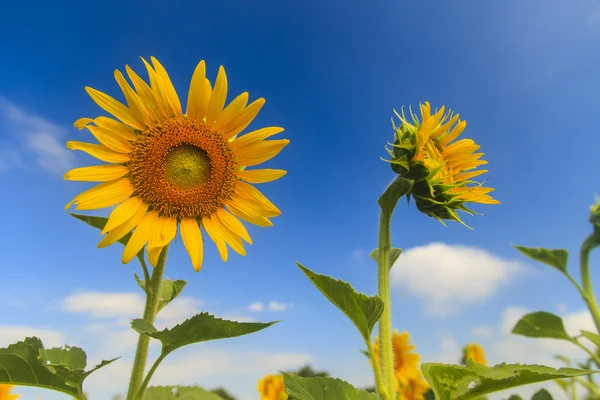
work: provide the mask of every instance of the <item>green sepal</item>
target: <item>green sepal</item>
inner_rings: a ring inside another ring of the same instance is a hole
[[[297,262],[298,266],[324,296],[339,309],[352,321],[359,331],[365,342],[369,342],[374,326],[382,315],[384,304],[379,296],[368,296],[364,294],[356,292],[349,283],[326,276],[315,273]]]
[[[595,371],[566,368],[556,369],[538,365],[500,364],[493,367],[488,367],[469,360],[465,366],[431,363],[422,364],[421,368],[425,378],[435,393],[436,400],[472,400],[480,396],[520,386],[562,378],[570,378],[578,376],[589,375],[600,371]]]
[[[572,338],[567,333],[561,318],[551,313],[541,311],[527,314],[520,319],[515,326],[512,331],[513,334],[537,338],[551,338],[572,341]]]
[[[524,255],[532,259],[550,266],[558,270],[564,274],[569,275],[567,268],[568,258],[569,255],[567,251],[563,249],[530,248],[522,246],[514,245],[514,247]]]
[[[326,377],[320,377],[304,378],[293,374],[282,372],[285,390],[290,397],[295,400],[323,400],[327,399],[362,400],[381,400],[377,394],[358,389],[346,382],[339,379]]]

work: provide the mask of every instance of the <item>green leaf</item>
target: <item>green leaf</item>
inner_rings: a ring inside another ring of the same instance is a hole
[[[377,394],[357,389],[348,383],[339,379],[318,377],[308,378],[303,378],[293,374],[282,372],[284,383],[286,393],[294,399],[301,400],[328,400],[333,399],[356,400],[380,400]]]
[[[72,216],[86,223],[91,226],[96,228],[102,230],[107,223],[108,219],[104,217],[94,216],[89,216],[87,215],[68,213]],[[132,234],[131,231],[118,241],[124,245],[127,244]]]
[[[404,195],[410,192],[412,188],[413,182],[404,178],[397,176],[387,188],[377,201],[380,206],[383,214],[388,218],[390,217],[399,199]]]
[[[599,348],[600,348],[600,335],[597,334],[589,331],[582,330],[581,333],[583,336],[594,344]]]
[[[546,312],[535,312],[526,315],[520,319],[513,329],[511,333],[528,337],[543,338],[552,338],[572,341],[571,337],[566,332],[561,318],[553,314]]]
[[[164,278],[161,283],[160,294],[160,298],[157,312],[161,310],[168,304],[173,300],[180,294],[187,283],[185,280],[179,280],[173,281],[167,278]]]
[[[534,394],[531,400],[553,400],[552,396],[551,395],[547,390],[543,389],[540,390]]]
[[[401,254],[403,250],[399,248],[391,248],[389,252],[388,258],[389,262],[389,268],[391,269]],[[374,261],[378,263],[379,261],[378,256],[379,258],[379,248],[375,248],[369,255]]]
[[[538,365],[500,364],[493,367],[488,367],[469,360],[465,366],[431,363],[422,364],[421,368],[425,378],[434,391],[437,400],[467,400],[491,393],[524,385],[552,380],[592,374],[600,371],[595,371],[566,368],[556,369]]]
[[[172,328],[145,334],[162,342],[162,354],[166,355],[175,350],[186,345],[207,341],[240,336],[256,332],[266,328],[274,324],[279,321],[267,323],[241,322],[230,321],[217,318],[207,313],[200,313],[181,323]]]
[[[572,363],[571,364],[571,360],[564,356],[560,355],[555,355],[554,358],[558,360],[563,362],[567,367],[571,367]]]
[[[134,319],[131,323],[131,328],[135,330],[137,332],[141,334],[151,334],[157,332],[157,329],[150,323],[143,319]]]
[[[134,277],[135,279],[138,284],[147,295],[148,293],[145,287],[145,283],[134,271]]]
[[[337,307],[348,316],[358,329],[366,342],[370,342],[371,333],[374,326],[380,318],[383,311],[384,303],[378,296],[367,296],[354,290],[349,283],[340,280],[336,280],[328,276],[317,274],[308,269],[297,262],[298,266],[320,291]]]
[[[523,398],[521,396],[517,395],[512,395],[507,399],[510,400],[523,400]]]
[[[89,371],[84,371],[86,364],[86,356],[83,350],[76,347],[54,348],[46,351],[40,339],[30,336],[23,341],[12,344],[5,348],[0,348],[0,384],[12,384],[20,386],[31,386],[48,389],[64,393],[77,399],[84,400],[82,385],[84,379],[96,370],[116,360],[102,361],[102,363]]]
[[[196,386],[157,386],[153,387],[149,387],[144,391],[143,400],[174,400],[178,399],[183,400],[222,400],[222,398],[216,394]]]
[[[526,256],[537,261],[544,263],[553,267],[560,271],[564,274],[568,275],[567,267],[568,257],[568,252],[563,249],[559,249],[551,250],[543,248],[531,248],[515,245],[514,247]]]

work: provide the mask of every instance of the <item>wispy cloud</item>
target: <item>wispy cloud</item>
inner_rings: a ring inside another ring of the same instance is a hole
[[[246,309],[250,312],[260,312],[266,310],[277,312],[284,311],[293,307],[293,303],[287,303],[275,301],[271,301],[266,305],[261,302],[255,302],[250,304]]]
[[[254,302],[247,307],[247,310],[251,312],[258,312],[263,311],[264,307],[264,305],[260,302]]]
[[[38,166],[45,170],[54,174],[62,174],[75,165],[75,156],[61,143],[67,136],[66,129],[48,120],[30,113],[19,107],[4,97],[0,97],[0,121],[2,129],[12,132],[14,143],[4,146],[0,154],[0,172],[22,167],[27,164],[28,154],[32,154]]]
[[[454,314],[462,307],[478,303],[487,299],[497,292],[500,286],[506,284],[514,275],[525,271],[525,267],[518,262],[502,259],[478,248],[437,243],[413,248],[404,252],[391,271],[391,284],[398,288],[402,288],[414,296],[421,299],[425,302],[425,312],[432,316],[444,316]]]

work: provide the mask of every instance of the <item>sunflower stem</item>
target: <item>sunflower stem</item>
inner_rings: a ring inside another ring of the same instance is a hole
[[[595,228],[595,231],[586,238],[581,247],[580,252],[580,266],[582,286],[584,294],[585,294],[584,299],[587,304],[593,318],[598,333],[600,334],[600,311],[593,289],[591,281],[589,263],[590,254],[592,250],[600,245],[600,230]]]
[[[395,398],[395,379],[393,359],[391,312],[391,302],[389,280],[389,253],[391,246],[391,235],[390,230],[391,212],[381,211],[380,219],[378,249],[378,293],[384,304],[382,315],[379,321],[379,334],[380,352],[381,368],[383,383],[385,390],[382,394],[384,399],[390,400]]]
[[[156,266],[153,271],[147,288],[147,294],[143,319],[149,323],[153,324],[157,313],[160,296],[160,289],[168,251],[168,246],[164,246]],[[139,337],[127,396],[126,400],[134,400],[140,390],[143,378],[146,363],[148,355],[148,350],[150,337],[141,333]]]
[[[382,399],[386,399],[390,396],[388,394],[382,378],[380,365],[379,364],[374,351],[373,344],[369,341],[367,341],[367,345],[370,359],[374,374],[376,386],[377,391]]]

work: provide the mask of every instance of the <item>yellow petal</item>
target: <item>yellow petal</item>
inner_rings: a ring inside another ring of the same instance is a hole
[[[158,223],[158,212],[154,211],[149,211],[142,219],[134,231],[125,248],[122,258],[122,262],[125,264],[131,261],[131,260],[144,246],[148,241],[156,228]]]
[[[206,115],[207,121],[207,126],[212,126],[219,117],[223,109],[226,99],[227,94],[228,84],[225,71],[223,67],[224,66],[220,66],[217,76],[215,84],[210,101],[208,107]]]
[[[276,156],[290,141],[286,138],[281,140],[272,140],[255,143],[243,148],[236,149],[232,152],[238,157],[238,165],[253,166],[258,165]]]
[[[238,134],[244,130],[252,121],[256,116],[265,102],[264,98],[259,98],[235,116],[230,123],[222,127],[219,131],[226,140]]]
[[[206,68],[204,60],[201,60],[196,67],[192,76],[188,93],[186,112],[189,118],[194,119],[194,118],[201,119],[205,116],[203,115],[199,117],[200,111],[200,105],[203,103],[202,98],[205,94],[204,86],[206,78]]]
[[[113,163],[124,163],[129,161],[129,154],[120,153],[113,151],[102,145],[88,143],[75,141],[70,141],[66,143],[67,148],[74,150],[79,150],[84,152],[102,161]]]
[[[88,94],[100,107],[126,124],[140,130],[144,128],[143,122],[136,119],[128,108],[124,105],[113,98],[105,94],[90,87],[85,87]]]
[[[466,121],[460,121],[448,134],[447,136],[440,140],[440,143],[442,147],[444,147],[455,139],[463,132],[466,127]]]
[[[137,93],[140,99],[145,105],[147,110],[151,113],[151,117],[153,122],[158,121],[163,119],[163,114],[162,114],[156,98],[152,90],[144,80],[138,75],[126,64],[126,71],[129,77],[132,82]]]
[[[268,227],[273,226],[272,222],[258,211],[254,208],[248,206],[246,202],[238,197],[233,196],[228,202],[227,206],[230,212],[237,217],[249,222],[255,225],[263,227]]]
[[[461,181],[468,180],[474,177],[484,174],[488,172],[488,170],[478,170],[476,171],[466,172],[455,176],[454,179],[456,181]]]
[[[101,128],[91,125],[85,126],[101,144],[114,151],[122,153],[129,153],[132,149],[132,145],[125,139],[119,135],[111,133],[113,131],[106,131]]]
[[[285,128],[277,127],[268,127],[260,129],[248,133],[236,138],[230,145],[232,149],[236,149],[245,147],[256,142],[259,142],[269,137],[282,132]]]
[[[182,111],[181,104],[176,91],[172,83],[166,70],[155,57],[151,57],[151,61],[153,65],[156,72],[159,84],[160,89],[164,97],[167,101],[173,114],[177,116],[182,116]]]
[[[273,216],[280,215],[279,209],[272,203],[257,189],[251,185],[241,181],[238,181],[236,185],[235,192],[238,195],[248,200],[265,211],[271,214],[267,216]]]
[[[215,215],[222,225],[226,227],[231,231],[237,235],[243,238],[247,243],[252,244],[252,241],[246,229],[240,221],[230,213],[223,209],[218,209]]]
[[[248,99],[248,93],[244,92],[235,98],[223,111],[218,117],[213,129],[217,130],[221,127],[226,125],[230,123],[235,116],[243,110],[246,106]]]
[[[120,178],[128,173],[129,169],[125,166],[121,165],[108,164],[108,165],[91,166],[87,167],[76,168],[69,171],[63,176],[65,180],[94,182],[102,182],[109,181]]]
[[[287,171],[283,170],[273,169],[257,169],[255,170],[248,170],[238,171],[237,174],[238,177],[243,180],[250,183],[264,183],[273,181],[279,179],[285,175],[286,175]]]
[[[143,122],[147,126],[152,125],[153,121],[150,113],[147,109],[144,103],[139,99],[137,94],[133,90],[120,71],[116,70],[115,69],[114,76],[126,99],[129,108],[131,113],[135,116],[136,120]]]
[[[221,234],[219,230],[215,227],[212,221],[207,217],[202,217],[202,225],[211,239],[215,244],[221,257],[224,262],[226,262],[228,258],[228,253],[226,245],[224,239]]]
[[[98,245],[99,248],[103,248],[108,246],[114,243],[122,238],[128,234],[133,229],[137,226],[145,215],[147,211],[149,206],[143,202],[133,216],[123,223],[114,228],[111,229],[106,236],[102,239]]]
[[[203,243],[201,231],[196,220],[194,219],[182,219],[180,225],[180,230],[184,246],[189,255],[191,261],[194,269],[196,272],[200,271],[203,260]]]
[[[117,206],[111,213],[101,233],[103,235],[121,225],[125,223],[130,219],[138,212],[140,208],[144,208],[144,213],[149,206],[145,204],[140,196],[135,196],[128,199],[122,203]]]
[[[173,112],[172,113],[171,107],[162,90],[161,91],[159,80],[156,72],[150,64],[143,58],[141,58],[146,68],[149,77],[150,85],[151,90],[156,101],[156,105],[161,117],[165,118],[167,117],[171,117]]]
[[[166,246],[175,238],[176,234],[177,223],[176,219],[165,216],[160,216],[155,230],[153,234],[149,239],[147,248],[149,261],[150,261],[151,265],[156,266],[162,249]]]
[[[93,122],[104,131],[109,131],[112,135],[123,139],[128,141],[132,141],[136,139],[136,136],[132,129],[122,123],[107,117],[101,116],[96,118]]]
[[[134,190],[133,186],[128,178],[121,178],[116,180],[100,184],[76,196],[64,209],[68,209],[72,204],[76,205],[75,209],[80,210],[89,210],[109,207],[119,203],[127,199],[133,194]]]
[[[210,219],[213,223],[213,226],[218,229],[221,236],[225,241],[234,251],[243,256],[245,256],[246,252],[243,246],[243,244],[239,236],[230,230],[213,214]]]
[[[84,129],[85,125],[89,124],[89,123],[93,122],[93,119],[89,118],[80,118],[74,123],[74,127],[76,127],[80,130]]]

